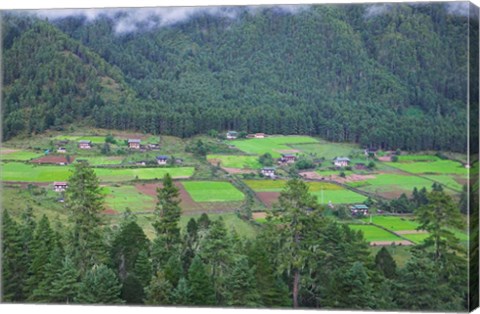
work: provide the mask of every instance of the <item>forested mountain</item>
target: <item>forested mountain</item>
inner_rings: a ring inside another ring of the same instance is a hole
[[[75,97],[77,114],[70,117],[89,116],[98,127],[140,130],[186,137],[213,129],[220,130],[232,129],[268,133],[317,135],[333,141],[348,141],[376,147],[414,150],[427,149],[466,151],[467,40],[469,19],[464,16],[451,13],[443,2],[423,4],[367,5],[321,5],[304,7],[300,10],[288,11],[273,7],[255,8],[247,7],[229,8],[233,15],[199,13],[177,23],[155,27],[155,19],[139,21],[125,19],[135,26],[129,32],[118,32],[118,23],[128,12],[100,15],[93,20],[79,15],[53,19],[50,24],[37,22],[35,17],[23,30],[7,25],[22,19],[17,13],[5,16],[4,53],[5,75],[5,109],[4,137],[12,136],[15,130],[37,131],[21,115],[30,111],[11,110],[18,107],[31,108],[33,112],[42,112],[47,103],[49,108],[64,107],[71,101],[65,89],[87,91],[85,97]],[[38,95],[38,84],[27,84],[44,62],[36,49],[23,49],[36,42],[47,51],[56,51],[48,57],[50,71],[60,74],[49,78],[72,83],[63,89],[47,88],[52,98],[50,103]],[[78,58],[84,70],[95,68],[90,79],[82,80],[86,75],[73,75],[77,80],[64,80],[62,71],[52,70],[68,68],[63,60],[70,54],[62,52],[62,43],[68,43],[68,51],[78,57],[77,48],[92,58]],[[117,97],[108,98],[102,76],[118,82]],[[16,92],[15,85],[22,85],[21,95],[33,94],[34,104]],[[127,83],[136,95],[125,102],[128,92]],[[54,120],[63,116],[56,111],[50,111]],[[38,130],[54,125],[49,119]],[[57,35],[48,36],[49,30]],[[110,65],[104,64],[97,54]]]

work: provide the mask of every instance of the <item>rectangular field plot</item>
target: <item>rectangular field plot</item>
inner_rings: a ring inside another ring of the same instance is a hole
[[[77,159],[86,160],[90,165],[94,166],[107,165],[114,165],[122,163],[123,157],[108,157],[102,156],[88,157],[84,157],[82,156]]]
[[[346,189],[342,189],[338,190],[328,190],[312,192],[313,195],[317,196],[317,202],[324,205],[327,204],[331,201],[333,205],[338,204],[346,204],[361,203],[367,199],[367,197],[363,195],[354,192]]]
[[[438,157],[433,155],[401,155],[399,156],[398,157],[398,161],[402,163],[405,162],[424,162],[428,161],[430,162],[442,160]]]
[[[374,224],[379,225],[390,230],[394,231],[398,231],[415,230],[419,226],[418,222],[417,222],[412,219],[408,217],[388,216],[372,216],[370,221],[370,217],[361,219],[366,222],[371,222]]]
[[[306,154],[314,154],[318,157],[323,157],[326,159],[325,164],[330,163],[335,157],[344,156],[346,157],[350,155],[355,152],[359,152],[363,151],[355,144],[339,143],[333,143],[321,140],[319,140],[318,143],[300,144],[296,144],[290,145],[292,149],[296,149]]]
[[[426,162],[411,162],[407,163],[397,162],[393,162],[388,165],[404,171],[417,174],[423,174],[421,173],[430,174],[456,174],[464,176],[468,175],[467,174],[467,169],[460,163],[455,161],[449,160],[436,160],[438,161]]]
[[[248,169],[259,169],[263,166],[258,162],[258,156],[249,156],[227,155],[207,155],[207,159],[216,166],[219,161],[221,167],[229,168]]]
[[[230,183],[228,182],[202,181],[187,181],[181,183],[195,202],[235,202],[242,201],[244,197],[243,193]]]
[[[6,163],[2,163],[1,166],[2,170],[1,175],[3,181],[33,182],[43,182],[64,181],[68,179],[72,173],[72,168],[68,166],[38,166],[24,163],[16,162],[10,162]]]
[[[279,192],[283,190],[286,184],[287,180],[244,180],[243,182],[255,192]],[[309,192],[314,192],[324,190],[343,190],[343,187],[331,183],[317,182],[305,182],[309,187]]]
[[[152,211],[155,209],[156,201],[157,200],[153,197],[142,193],[134,187],[136,186],[126,185],[125,186],[115,187],[103,187],[102,191],[106,197],[105,198],[105,204],[107,209],[111,209],[117,212],[124,212],[128,208],[133,212],[137,212]]]
[[[59,136],[55,137],[55,140],[62,141],[62,140],[66,140],[76,142],[82,140],[88,140],[92,142],[94,144],[101,144],[105,143],[105,136],[71,136],[61,135],[63,136]]]
[[[383,241],[402,241],[402,239],[394,234],[386,231],[378,227],[370,225],[349,225],[350,229],[358,231],[359,230],[363,232],[365,240],[368,242]]]
[[[293,153],[299,151],[294,149],[290,146],[294,144],[305,143],[317,143],[318,141],[312,137],[304,136],[274,136],[261,139],[251,139],[233,140],[228,143],[235,146],[240,150],[247,153],[252,154],[261,155],[265,153],[269,153],[275,158],[279,158],[281,155],[281,153]]]
[[[25,150],[8,149],[2,148],[0,151],[0,160],[12,160],[25,161],[39,157],[45,155],[42,153]]]
[[[168,173],[174,178],[187,178],[193,175],[194,171],[194,167],[178,167],[176,168],[128,168],[124,169],[114,168],[95,168],[94,170],[97,175],[101,181],[108,182],[114,182],[129,181],[137,179],[140,180],[150,180],[161,179]]]

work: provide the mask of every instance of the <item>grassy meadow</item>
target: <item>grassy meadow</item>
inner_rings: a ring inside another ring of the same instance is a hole
[[[221,167],[229,168],[248,169],[258,169],[263,168],[259,161],[257,156],[253,156],[231,155],[222,155],[212,154],[207,156],[207,160],[219,160]]]
[[[281,157],[282,151],[289,151],[294,149],[290,146],[294,144],[307,143],[318,143],[318,140],[311,137],[305,136],[274,136],[261,139],[242,139],[230,141],[228,142],[233,145],[243,152],[250,154],[261,155],[266,153],[270,153],[273,158],[277,158]]]
[[[362,231],[365,239],[367,242],[380,241],[401,241],[402,239],[394,234],[386,231],[378,227],[370,225],[360,225],[353,224],[349,225],[350,229],[358,231]]]
[[[230,183],[228,182],[206,181],[186,181],[181,183],[195,202],[225,202],[242,201],[244,197],[243,193]]]

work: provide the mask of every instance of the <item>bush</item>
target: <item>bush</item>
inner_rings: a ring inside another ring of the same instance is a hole
[[[394,162],[398,162],[399,159],[397,155],[395,155],[391,157],[391,161]]]

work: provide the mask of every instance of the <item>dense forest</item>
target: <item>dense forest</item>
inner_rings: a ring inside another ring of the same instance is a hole
[[[117,11],[90,19],[80,14],[47,19],[40,14],[6,13],[2,14],[4,79],[3,138],[7,139],[20,133],[37,133],[49,128],[61,128],[70,122],[82,120],[97,127],[136,130],[187,137],[214,129],[220,131],[229,129],[276,134],[308,134],[334,141],[346,141],[385,149],[466,151],[467,100],[468,82],[467,72],[469,53],[476,54],[468,45],[469,26],[474,20],[450,11],[446,3],[367,5],[318,5],[290,11],[272,7],[257,8],[245,7],[228,8],[230,14],[211,14],[203,11],[177,23],[162,25],[154,20],[132,21],[132,30],[119,32],[117,23],[130,12]]]
[[[93,169],[84,162],[76,164],[65,198],[65,207],[69,214],[69,222],[64,224],[53,223],[46,215],[37,220],[31,208],[27,208],[21,217],[13,218],[6,208],[2,218],[2,292],[3,302],[83,304],[127,304],[299,308],[434,311],[464,311],[468,308],[466,251],[448,227],[464,225],[457,203],[438,186],[431,191],[419,193],[410,201],[417,203],[415,213],[422,229],[431,233],[425,242],[412,248],[412,255],[400,269],[385,246],[373,257],[361,231],[356,231],[324,214],[326,207],[320,206],[304,182],[298,179],[290,180],[280,195],[278,204],[269,212],[267,220],[255,238],[245,238],[226,228],[223,218],[212,220],[204,213],[198,219],[191,218],[185,228],[180,229],[179,191],[168,174],[164,177],[162,188],[157,188],[157,201],[152,225],[155,231],[153,240],[148,239],[136,221],[136,216],[127,211],[119,225],[109,226],[102,214],[104,198]]]

